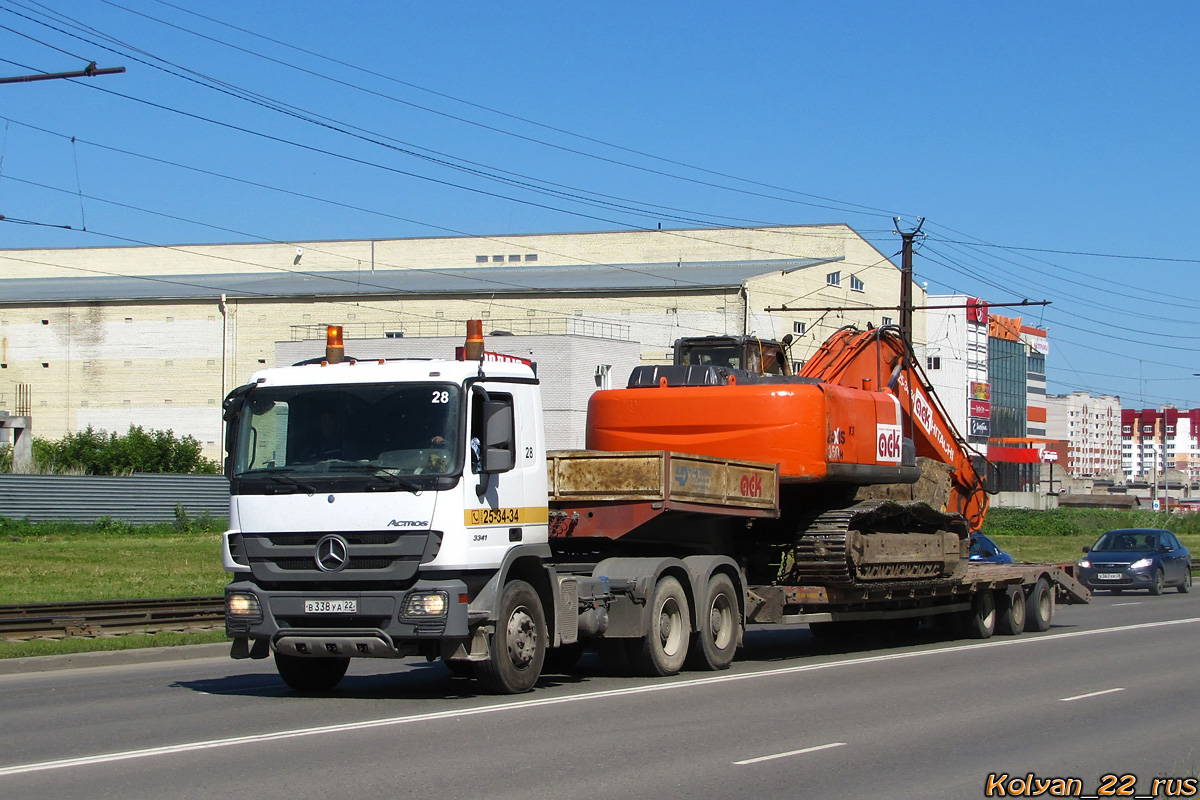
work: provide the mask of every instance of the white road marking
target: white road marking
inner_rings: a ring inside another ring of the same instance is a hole
[[[1133,606],[1140,605],[1142,601],[1136,601],[1134,602],[1113,603],[1110,607]]]
[[[830,743],[787,752],[769,755],[733,762],[736,765],[747,765],[777,759],[820,751],[847,745],[843,742],[834,742]]]
[[[1150,628],[1199,623],[1199,617],[1082,631],[1066,632],[1034,637],[1017,637],[930,649],[787,667],[599,691],[568,696],[503,702],[488,706],[281,731],[80,757],[14,765],[0,768],[0,777],[222,748],[355,731],[529,709],[612,698],[677,690],[831,669],[966,652],[998,647],[1024,646],[1076,637],[1143,631]]]
[[[1066,698],[1060,698],[1060,702],[1069,702],[1077,700],[1100,696],[1110,694],[1117,692],[1124,691],[1125,687],[1120,687],[1084,694]]]

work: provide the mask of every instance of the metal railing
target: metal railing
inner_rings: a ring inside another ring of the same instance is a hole
[[[556,317],[534,317],[507,319],[484,319],[484,335],[572,335],[621,341],[630,341],[630,325],[572,316]],[[353,322],[341,323],[344,339],[402,338],[463,336],[466,326],[466,320],[433,319],[387,323],[373,322]],[[307,324],[290,326],[291,341],[324,340],[326,325]]]

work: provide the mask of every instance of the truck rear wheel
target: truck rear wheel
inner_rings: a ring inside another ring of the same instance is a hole
[[[1026,606],[1023,588],[1019,585],[1012,585],[1001,591],[997,591],[996,595],[998,616],[996,624],[996,632],[1002,635],[1017,635],[1024,631],[1026,622]]]
[[[976,592],[972,600],[972,608],[964,613],[964,631],[967,638],[978,639],[986,639],[991,637],[995,630],[996,620],[997,615],[994,595],[990,590],[982,589]]]
[[[668,575],[660,579],[653,590],[648,607],[648,628],[644,637],[628,642],[633,669],[637,674],[654,677],[674,675],[681,670],[686,660],[690,638],[690,617],[687,597],[678,579]]]
[[[274,658],[279,675],[289,687],[298,692],[313,693],[330,691],[337,686],[344,676],[348,668],[349,658],[338,658],[300,657],[283,654],[276,652]]]
[[[1045,577],[1040,577],[1028,594],[1026,600],[1026,616],[1025,631],[1043,632],[1049,629],[1053,612],[1054,600],[1053,591]]]
[[[717,574],[709,581],[704,601],[698,605],[697,613],[699,630],[692,637],[687,663],[693,670],[722,670],[728,668],[735,656],[739,638],[740,624],[740,606],[733,581],[726,574]]]
[[[544,613],[540,598],[531,585],[523,581],[515,580],[505,584],[501,597],[495,631],[490,638],[488,659],[474,663],[476,677],[488,692],[500,694],[512,694],[526,692],[533,688],[540,676],[546,653],[547,639]]]

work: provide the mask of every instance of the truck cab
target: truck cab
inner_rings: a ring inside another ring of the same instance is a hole
[[[488,633],[505,582],[520,575],[550,603],[553,598],[543,570],[535,567],[549,556],[545,448],[538,381],[530,363],[519,360],[335,360],[259,371],[226,399],[227,447],[226,473],[231,487],[230,529],[224,535],[223,564],[233,577],[226,591],[227,632],[234,640],[233,657],[265,657],[273,650],[282,677],[295,688],[318,689],[340,681],[350,657],[480,657],[488,652],[487,642],[472,639]],[[524,635],[545,636],[544,623],[531,619]]]

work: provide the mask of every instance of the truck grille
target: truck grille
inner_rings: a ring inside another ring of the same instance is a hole
[[[285,532],[241,533],[241,546],[256,580],[264,584],[329,584],[345,586],[356,583],[408,581],[414,577],[419,565],[435,558],[440,547],[442,536],[440,531],[390,531],[346,532],[325,531],[299,533]],[[330,536],[337,537],[345,544],[344,562],[335,570],[320,569],[317,559],[318,543]]]

